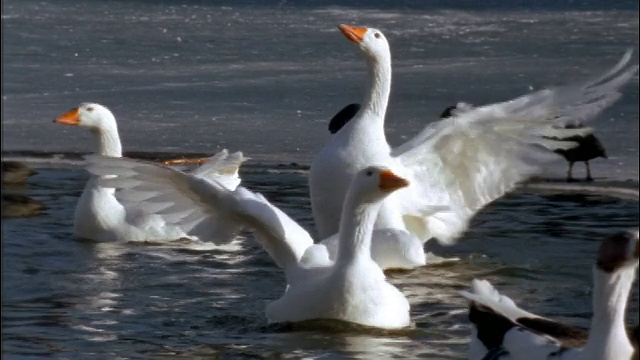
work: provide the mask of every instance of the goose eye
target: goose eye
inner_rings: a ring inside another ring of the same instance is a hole
[[[375,34],[374,32],[374,37],[379,39],[380,37],[381,39],[381,34],[377,32]]]
[[[94,108],[90,106],[91,107],[87,107],[86,110],[90,112],[91,112],[95,109]]]
[[[372,176],[373,175],[373,171],[369,170],[366,172],[367,177],[368,176]]]

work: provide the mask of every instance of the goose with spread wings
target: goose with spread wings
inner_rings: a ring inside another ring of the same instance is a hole
[[[384,200],[376,224],[376,229],[393,229],[415,238],[422,243],[433,238],[444,244],[454,244],[468,226],[470,219],[482,208],[541,170],[545,164],[559,158],[552,150],[576,147],[576,142],[549,139],[549,137],[566,138],[574,131],[581,134],[580,129],[560,129],[555,125],[571,121],[588,122],[621,97],[620,89],[637,72],[637,66],[631,63],[631,50],[612,68],[590,80],[569,85],[545,89],[504,102],[454,112],[450,118],[430,123],[414,137],[400,146],[393,148],[387,142],[384,127],[385,117],[391,86],[391,58],[389,44],[380,29],[339,25],[344,36],[355,44],[366,60],[369,72],[369,84],[362,104],[353,118],[345,123],[344,118],[356,109],[353,105],[337,120],[344,126],[335,132],[313,160],[309,174],[309,184],[313,215],[320,239],[336,233],[340,223],[340,207],[352,177],[360,170],[370,164],[379,164],[387,167],[410,181],[411,185],[392,194]],[[427,211],[438,205],[447,206],[450,210],[437,212]]]
[[[372,243],[373,227],[382,199],[410,183],[384,167],[369,166],[363,169],[354,178],[343,204],[340,228],[334,248],[322,243],[315,244],[307,231],[264,197],[241,186],[232,191],[215,181],[201,178],[154,163],[124,158],[89,156],[87,169],[96,176],[101,176],[101,186],[119,189],[116,195],[123,203],[134,202],[143,210],[163,217],[168,223],[178,224],[194,235],[207,237],[234,236],[243,228],[252,229],[255,238],[285,274],[287,287],[282,297],[267,306],[266,315],[272,322],[291,322],[318,319],[336,319],[379,328],[394,329],[410,326],[409,303],[402,293],[387,281],[381,268],[372,257]],[[228,233],[218,233],[223,224]]]

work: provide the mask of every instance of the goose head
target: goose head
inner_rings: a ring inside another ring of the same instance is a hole
[[[601,244],[598,252],[597,261],[597,267],[601,270],[607,273],[612,273],[625,268],[633,267],[637,268],[639,263],[639,228],[614,234],[605,239]]]
[[[345,37],[358,45],[361,51],[370,59],[381,59],[390,57],[390,51],[389,44],[383,33],[379,30],[374,28],[358,27],[342,24],[338,27]]]
[[[361,170],[353,179],[352,186],[355,192],[354,196],[362,203],[374,203],[381,200],[393,192],[409,185],[407,180],[397,175],[387,168],[379,166],[370,166]]]
[[[84,103],[57,117],[53,122],[66,125],[86,127],[92,131],[97,131],[108,128],[115,128],[116,126],[115,118],[108,108],[102,105],[94,103]]]

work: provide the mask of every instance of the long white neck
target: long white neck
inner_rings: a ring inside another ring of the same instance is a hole
[[[339,231],[339,250],[337,255],[336,264],[347,265],[360,258],[366,258],[371,259],[371,239],[375,222],[381,203],[382,202],[370,203],[358,203],[353,195],[347,194],[343,207]]]
[[[366,127],[368,132],[378,132],[384,136],[384,119],[388,104],[391,86],[391,61],[390,56],[381,56],[383,57],[367,58],[369,81],[365,96],[361,113],[354,121],[354,126],[359,127]]]
[[[382,57],[367,58],[369,81],[368,91],[364,101],[364,107],[365,111],[369,111],[373,114],[382,117],[385,115],[389,98],[391,86],[391,63],[390,56],[380,56]]]
[[[92,131],[97,137],[98,144],[97,145],[98,148],[97,153],[104,156],[117,157],[122,157],[122,148],[116,123],[112,115],[106,114],[103,116],[110,116],[112,121],[103,121],[102,126],[96,129],[92,129]]]
[[[636,267],[628,266],[623,269],[610,273],[605,272],[597,267],[594,268],[593,316],[588,340],[584,349],[585,353],[595,353],[602,354],[602,358],[621,358],[633,350],[627,336],[625,326],[625,314],[630,291],[635,278]]]

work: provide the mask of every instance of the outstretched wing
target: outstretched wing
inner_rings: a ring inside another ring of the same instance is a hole
[[[559,129],[560,125],[570,121],[585,122],[592,119],[622,96],[619,89],[636,73],[638,66],[629,64],[632,51],[628,51],[617,65],[594,79],[580,83],[541,90],[506,102],[484,106],[457,113],[452,117],[431,123],[418,135],[392,151],[392,155],[408,169],[410,180],[413,184],[409,191],[398,192],[399,202],[408,207],[404,213],[416,213],[420,207],[418,203],[450,205],[452,212],[433,215],[429,220],[429,235],[445,243],[452,243],[466,229],[468,221],[478,210],[515,187],[519,183],[539,171],[542,165],[557,158],[549,149],[565,149],[573,147],[576,143],[550,139],[550,137],[560,138],[573,134],[570,129]],[[573,129],[578,134],[582,134],[583,129]]]
[[[474,279],[470,291],[462,291],[461,295],[470,300],[469,309],[469,318],[474,330],[471,338],[469,356],[474,359],[498,359],[504,356],[511,358],[547,358],[550,354],[570,351],[575,351],[564,347],[568,345],[576,347],[584,344],[588,335],[587,330],[559,323],[533,314],[521,309],[508,297],[500,294],[488,281]]]
[[[106,187],[116,188],[118,200],[127,205],[135,206],[145,212],[160,215],[169,223],[178,225],[191,235],[221,243],[231,241],[243,226],[251,228],[256,238],[278,265],[284,267],[297,262],[305,251],[314,242],[309,234],[293,220],[275,206],[271,204],[260,194],[254,193],[240,186],[232,191],[216,181],[181,172],[159,164],[125,158],[114,158],[91,155],[86,157],[88,163],[87,170],[96,175],[102,176],[100,184]]]
[[[219,183],[229,190],[233,190],[241,183],[241,179],[239,176],[239,169],[243,162],[249,159],[244,157],[242,152],[236,152],[230,155],[227,149],[224,149],[213,156],[192,172],[193,175],[207,179],[212,179]]]

